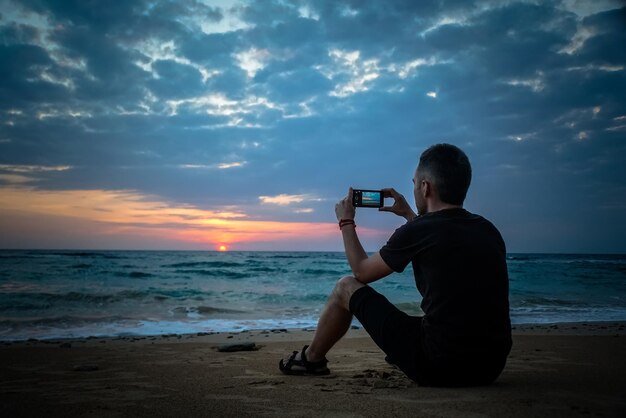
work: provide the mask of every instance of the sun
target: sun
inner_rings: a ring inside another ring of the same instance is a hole
[[[227,251],[228,249],[226,245],[221,245],[218,247],[218,251],[223,252]]]

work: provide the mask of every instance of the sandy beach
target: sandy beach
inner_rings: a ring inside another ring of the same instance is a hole
[[[15,342],[0,344],[0,415],[4,417],[56,417],[283,416],[323,416],[344,417],[377,416],[470,417],[576,417],[626,417],[626,334],[624,322],[515,326],[514,345],[505,370],[495,384],[486,387],[451,389],[419,387],[383,360],[384,356],[362,329],[352,329],[329,355],[331,375],[323,377],[298,377],[281,375],[277,368],[278,360],[288,352],[302,347],[312,336],[312,330],[253,331],[238,333],[178,335],[148,337],[92,338],[76,340]],[[255,342],[255,351],[221,352],[216,349],[224,345]]]

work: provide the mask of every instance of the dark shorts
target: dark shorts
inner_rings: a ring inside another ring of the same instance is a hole
[[[389,361],[397,366],[411,379],[424,386],[466,386],[483,385],[491,383],[498,377],[504,367],[510,346],[502,353],[497,355],[489,354],[485,356],[468,355],[461,359],[450,359],[443,361],[433,361],[432,356],[427,354],[425,349],[424,332],[422,325],[422,317],[411,316],[401,311],[384,297],[369,286],[365,286],[355,291],[350,299],[349,308],[375,342],[389,358]]]
[[[397,308],[382,295],[369,286],[364,286],[353,293],[349,305],[351,311],[375,342],[389,358],[389,361],[397,366],[410,378],[419,383],[423,383],[420,373],[420,363],[425,362],[421,342],[423,334],[421,323],[422,318],[410,316]]]

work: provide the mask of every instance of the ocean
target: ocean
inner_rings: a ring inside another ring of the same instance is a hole
[[[344,253],[334,252],[218,252],[170,251],[79,251],[1,250],[0,255],[0,340],[48,339],[105,336],[151,335],[208,332],[232,332],[256,329],[311,328],[316,326],[317,318],[336,280],[350,272]],[[510,283],[511,318],[513,323],[543,323],[626,320],[626,255],[516,254],[509,254],[507,258]],[[411,314],[420,314],[420,296],[416,289],[411,267],[401,274],[394,274],[372,285],[402,309]]]

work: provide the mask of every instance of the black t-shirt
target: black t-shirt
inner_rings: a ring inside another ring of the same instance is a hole
[[[506,357],[511,347],[511,331],[508,296],[508,280],[505,244],[498,230],[489,221],[462,208],[455,208],[424,214],[398,228],[380,252],[381,257],[393,271],[402,272],[408,264],[412,263],[417,288],[423,298],[421,306],[423,313],[423,347],[426,354],[431,360],[464,359],[475,357]]]

